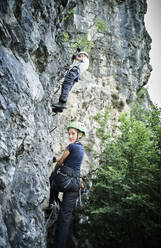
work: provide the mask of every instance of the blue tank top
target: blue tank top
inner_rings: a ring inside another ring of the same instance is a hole
[[[67,166],[75,170],[80,171],[81,164],[83,160],[84,154],[84,148],[82,144],[78,142],[79,143],[72,143],[67,146],[67,150],[68,149],[70,153],[68,157],[64,160],[64,166]]]

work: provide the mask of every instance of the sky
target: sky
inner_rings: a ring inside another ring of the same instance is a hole
[[[150,95],[150,97],[153,103],[159,105],[157,106],[161,107],[161,0],[147,0],[148,7],[147,12],[145,16],[145,24],[146,28],[152,39],[151,49],[150,54],[150,63],[152,66],[153,70],[151,74],[147,87],[148,85],[148,91]]]

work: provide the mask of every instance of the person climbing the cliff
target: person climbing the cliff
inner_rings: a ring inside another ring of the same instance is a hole
[[[54,248],[64,248],[68,237],[69,227],[71,222],[72,214],[80,189],[83,187],[82,183],[80,179],[80,170],[84,155],[84,148],[80,141],[81,138],[86,135],[86,129],[84,125],[80,122],[71,122],[67,128],[69,137],[70,143],[66,148],[60,159],[53,159],[57,162],[54,170],[51,176],[53,177],[52,184],[52,191],[50,191],[50,199],[49,203],[52,203],[52,200],[58,199],[59,192],[63,192],[63,199],[60,205],[60,208],[58,216],[55,234],[54,241]]]
[[[84,51],[80,51],[75,55],[73,55],[72,60],[74,60],[74,61],[70,68],[66,73],[64,81],[62,85],[61,92],[59,99],[59,102],[56,103],[52,105],[52,108],[55,113],[55,109],[58,110],[58,108],[61,112],[62,110],[67,108],[67,101],[69,93],[75,83],[76,82],[80,79],[80,75],[88,69],[89,65],[88,53]]]

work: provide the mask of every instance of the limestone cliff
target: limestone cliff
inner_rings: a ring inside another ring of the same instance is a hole
[[[95,135],[96,125],[92,117],[98,112],[103,111],[109,103],[114,110],[110,120],[116,122],[119,111],[127,111],[135,101],[137,92],[147,83],[150,74],[149,53],[151,40],[145,28],[144,21],[144,15],[146,11],[146,0],[83,0],[79,1],[69,0],[23,0],[19,1],[13,0],[1,0],[0,9],[0,224],[0,248],[31,247],[46,247],[46,235],[44,215],[43,211],[44,201],[48,198],[49,190],[49,184],[48,177],[52,161],[53,154],[58,154],[64,149],[67,139],[65,127],[69,121],[75,119],[84,122],[89,130],[84,144],[99,150],[100,144]],[[76,44],[86,46],[90,55],[90,65],[89,69],[74,86],[68,100],[68,109],[62,113],[54,116],[52,112],[51,104],[58,99],[60,86],[65,72],[70,63],[71,57]],[[83,166],[82,174],[88,173],[94,162],[87,152]]]
[[[92,119],[98,112],[103,111],[110,104],[113,110],[110,119],[108,128],[113,132],[110,127],[111,122],[116,122],[118,115],[121,111],[128,111],[136,100],[136,94],[147,82],[150,75],[149,54],[151,40],[144,26],[144,15],[146,11],[146,1],[107,1],[103,0],[97,1],[81,1],[74,9],[74,15],[67,14],[65,19],[60,26],[65,29],[60,33],[64,35],[63,44],[72,52],[72,48],[77,43],[80,45],[84,45],[87,50],[90,50],[90,66],[88,71],[83,75],[81,75],[81,80],[75,84],[69,97],[67,110],[57,117],[57,128],[54,132],[54,141],[57,145],[53,148],[56,154],[64,149],[64,139],[66,132],[64,126],[72,119],[76,119],[84,122],[88,129],[87,139],[83,141],[86,146],[98,151],[100,148],[100,143],[96,136],[95,132],[97,125]],[[93,159],[87,151],[81,174],[86,174],[95,163]],[[144,104],[149,105],[148,98]],[[59,96],[60,90],[55,96]]]

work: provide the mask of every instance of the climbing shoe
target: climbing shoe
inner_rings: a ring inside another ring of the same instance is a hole
[[[52,109],[52,113],[53,112],[56,114],[60,112],[60,113],[64,111],[62,110],[64,109],[60,108],[53,107]]]
[[[54,104],[53,103],[52,108],[64,109],[68,108],[67,107],[66,103],[60,102]]]

